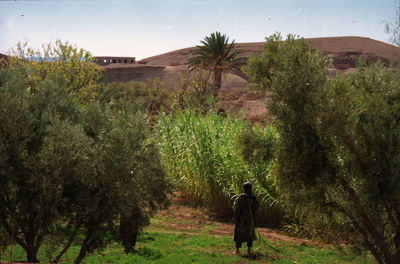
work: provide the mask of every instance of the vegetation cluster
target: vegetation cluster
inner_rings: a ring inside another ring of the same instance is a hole
[[[205,205],[217,218],[233,218],[232,200],[242,191],[242,184],[246,181],[252,181],[255,189],[265,206],[259,216],[261,224],[277,227],[282,220],[283,213],[276,205],[279,196],[276,183],[276,179],[271,172],[274,148],[277,136],[273,128],[269,126],[264,129],[256,126],[252,126],[250,122],[219,115],[212,111],[205,114],[193,109],[188,109],[168,115],[161,114],[157,123],[156,128],[163,165],[168,176],[173,179],[175,185],[188,200],[192,200],[197,205]]]
[[[134,249],[137,235],[156,210],[167,205],[170,185],[159,165],[159,153],[148,129],[146,115],[136,103],[129,103],[113,105],[96,99],[96,91],[103,87],[99,70],[92,62],[89,54],[66,43],[57,42],[54,47],[46,46],[40,55],[20,45],[14,57],[10,58],[0,71],[0,185],[0,214],[2,246],[17,243],[25,250],[27,262],[38,262],[37,254],[41,245],[50,244],[47,260],[57,263],[72,244],[77,244],[81,247],[73,263],[80,263],[87,253],[100,249],[114,240],[120,241],[128,253]],[[48,59],[54,55],[58,56],[53,61]],[[32,57],[41,57],[39,61]]]

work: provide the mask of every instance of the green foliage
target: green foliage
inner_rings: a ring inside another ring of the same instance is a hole
[[[215,210],[220,213],[224,213],[223,209],[227,207],[230,212],[229,200],[231,193],[238,192],[241,185],[245,180],[246,176],[244,165],[239,156],[235,155],[234,146],[231,144],[234,139],[234,131],[241,127],[243,123],[233,120],[224,118],[215,114],[209,114],[204,117],[189,109],[175,115],[166,116],[162,114],[157,125],[157,130],[160,143],[163,163],[169,176],[175,178],[175,184],[185,191],[184,192],[198,202],[207,204],[210,208]]]
[[[235,140],[236,149],[239,154],[244,160],[247,166],[249,173],[252,177],[258,198],[261,202],[261,206],[258,211],[257,216],[259,219],[265,222],[270,226],[279,226],[282,224],[283,216],[281,197],[280,191],[278,187],[276,173],[276,155],[275,155],[277,143],[278,143],[277,134],[273,127],[268,125],[263,129],[256,126],[247,126],[236,133]]]
[[[320,133],[324,136],[324,144],[330,150],[329,154],[330,162],[335,167],[339,183],[347,195],[351,197],[351,202],[338,200],[336,191],[325,200],[330,206],[341,211],[361,234],[367,233],[362,238],[369,247],[377,252],[377,258],[389,263],[399,257],[397,253],[398,247],[400,230],[397,223],[400,219],[393,218],[399,211],[397,206],[400,201],[400,197],[397,190],[400,184],[398,160],[400,156],[400,151],[398,147],[400,143],[399,103],[400,93],[400,82],[391,72],[379,64],[367,68],[360,64],[356,75],[333,79],[324,90],[325,94],[322,100]],[[357,205],[357,210],[351,208]]]
[[[93,58],[89,52],[71,45],[70,43],[57,40],[54,45],[50,43],[43,45],[41,50],[35,50],[28,47],[28,43],[18,43],[16,48],[11,50],[7,61],[1,61],[6,68],[19,70],[22,79],[24,79],[25,85],[32,91],[36,91],[40,82],[45,79],[61,78],[69,91],[74,93],[80,100],[86,101],[92,99],[92,94],[99,86],[99,81],[102,77],[101,68],[97,67],[93,62]]]
[[[223,117],[211,112],[204,116],[192,110],[188,109],[182,112],[169,116],[161,115],[156,127],[161,149],[162,160],[167,173],[181,190],[199,204],[204,204],[219,216],[232,217],[232,198],[241,192],[242,184],[246,181],[251,181],[255,187],[255,191],[264,202],[265,208],[271,208],[276,198],[268,201],[267,196],[276,195],[273,191],[273,180],[269,172],[269,162],[272,158],[257,154],[257,150],[251,154],[250,162],[246,163],[242,156],[244,152],[248,151],[244,138],[249,136],[244,135],[237,140],[238,135],[243,131],[247,131],[250,135],[250,140],[265,142],[265,146],[272,146],[275,138],[272,130],[268,129],[264,132],[260,129],[242,121]],[[268,223],[263,218],[264,224],[276,224],[280,221],[282,216],[278,208],[273,207],[270,211],[270,219]],[[268,155],[273,154],[271,149]]]
[[[205,113],[212,108],[212,90],[213,92],[212,86],[209,82],[210,75],[205,71],[201,69],[196,68],[186,72],[182,74],[178,83],[177,103],[180,109],[185,109],[189,107],[194,107],[200,109]]]
[[[279,184],[286,198],[297,206],[308,219],[336,228],[337,232],[344,231],[353,233],[348,239],[366,246],[380,263],[395,263],[399,262],[400,233],[398,215],[399,193],[395,191],[399,186],[399,171],[398,162],[400,151],[398,147],[400,138],[399,108],[400,82],[389,71],[378,64],[367,68],[361,64],[356,74],[342,77],[338,76],[332,80],[327,79],[326,67],[330,63],[317,52],[311,52],[307,41],[289,35],[287,40],[282,43],[278,34],[267,39],[266,46],[257,63],[249,65],[250,79],[259,82],[259,86],[271,92],[271,111],[276,117],[275,123],[280,139],[278,162]],[[268,76],[260,76],[263,58],[266,62],[263,70],[269,72]],[[266,60],[263,56],[275,57]]]
[[[235,42],[229,43],[229,39],[226,35],[219,32],[215,32],[210,35],[205,37],[201,42],[204,45],[200,46],[197,46],[199,50],[195,52],[193,57],[188,60],[189,64],[192,68],[196,67],[207,70],[210,73],[214,73],[214,89],[213,93],[214,97],[218,97],[217,96],[222,84],[222,74],[235,68],[239,68],[242,63],[242,58],[238,56],[244,51],[239,50],[235,50]]]
[[[271,84],[272,70],[274,66],[278,63],[279,59],[278,53],[280,48],[280,44],[282,41],[282,36],[278,33],[276,33],[267,38],[263,50],[260,54],[254,54],[250,55],[247,65],[242,67],[243,72],[247,75],[252,82],[250,84],[250,88],[264,92],[268,89]]]
[[[238,151],[245,161],[252,165],[260,163],[267,164],[273,158],[274,154],[274,149],[276,142],[276,133],[272,126],[268,126],[263,130],[258,127],[247,126],[244,130],[239,131],[236,137],[236,143],[238,146]]]
[[[110,234],[116,239],[123,239],[116,235],[119,227],[118,222],[121,216],[126,216],[135,225],[137,234],[141,228],[149,223],[149,217],[159,208],[166,206],[169,185],[160,166],[158,150],[152,141],[147,127],[146,116],[136,104],[127,105],[122,109],[91,100],[83,101],[81,90],[77,89],[77,83],[69,79],[62,64],[72,63],[78,54],[70,47],[63,47],[71,57],[62,57],[62,51],[52,63],[45,60],[42,64],[32,60],[24,61],[16,61],[0,71],[0,176],[0,218],[1,232],[5,232],[26,251],[28,261],[33,262],[37,261],[37,252],[47,239],[54,241],[54,247],[64,247],[55,258],[55,263],[74,241],[80,241],[80,251],[75,261],[79,263],[87,253],[103,247],[111,241]],[[95,76],[88,73],[91,80],[85,82],[85,88],[101,85]],[[48,63],[49,68],[44,70],[45,75],[35,75]],[[32,73],[36,79],[33,86],[28,72]]]
[[[141,103],[145,109],[147,109],[149,113],[153,115],[157,114],[161,108],[168,109],[172,100],[172,96],[161,80],[158,77],[154,79],[148,79],[147,82],[135,81],[125,82],[127,83],[119,82],[113,82],[99,88],[96,93],[96,100],[118,107],[123,107],[127,104],[137,103]]]

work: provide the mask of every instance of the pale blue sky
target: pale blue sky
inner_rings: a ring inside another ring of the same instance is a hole
[[[39,1],[8,1],[0,0],[0,52],[5,53],[19,41],[29,40],[33,47],[38,48],[43,43],[48,43],[57,39],[66,40],[89,51],[94,55],[125,56],[133,56],[139,59],[186,47],[198,45],[201,39],[213,32],[220,31],[238,42],[255,42],[264,41],[266,37],[277,31],[285,35],[292,33],[305,37],[350,36],[362,36],[388,42],[389,37],[384,31],[383,21],[395,19],[398,0],[226,0],[148,0],[104,1],[96,0],[76,1],[59,1],[55,0]]]

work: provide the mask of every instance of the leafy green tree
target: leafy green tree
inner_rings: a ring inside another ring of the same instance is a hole
[[[7,232],[26,252],[28,262],[38,262],[37,252],[46,240],[56,238],[61,249],[51,261],[58,262],[73,242],[81,245],[75,264],[81,262],[87,253],[100,248],[111,242],[108,234],[114,234],[114,239],[125,241],[117,235],[122,217],[135,224],[136,236],[144,225],[149,224],[149,218],[158,208],[165,207],[168,202],[169,185],[159,164],[158,152],[150,137],[145,113],[134,103],[121,109],[83,97],[83,93],[67,78],[63,69],[53,70],[42,76],[30,76],[38,73],[36,61],[24,61],[20,63],[9,64],[7,68],[0,70],[0,161],[0,223],[2,232]],[[82,88],[99,85],[98,79],[88,81]],[[34,87],[28,82],[31,78],[37,81]],[[77,234],[83,234],[83,240],[77,241]],[[65,62],[72,61],[66,58]]]
[[[0,201],[1,213],[0,217],[2,226],[26,252],[28,261],[37,262],[37,252],[46,235],[50,234],[57,221],[61,219],[63,214],[59,210],[58,206],[62,203],[62,178],[58,177],[61,167],[54,171],[48,169],[49,165],[45,163],[46,158],[51,159],[51,154],[46,155],[46,146],[54,139],[48,134],[57,135],[61,134],[68,137],[69,155],[75,157],[70,159],[75,165],[76,172],[83,177],[91,168],[87,161],[90,156],[91,149],[80,128],[70,123],[77,119],[77,110],[68,93],[60,89],[54,89],[58,84],[45,81],[34,95],[27,89],[19,72],[6,72],[11,78],[2,79],[0,94],[1,115],[2,128],[0,134],[2,144],[1,151],[2,162],[0,166],[1,182]],[[59,119],[67,119],[71,120],[61,124]],[[73,155],[75,151],[82,155]]]
[[[219,32],[215,32],[210,35],[205,37],[201,42],[204,45],[200,46],[196,46],[200,49],[195,52],[193,57],[188,60],[189,64],[192,68],[197,67],[207,70],[209,73],[213,73],[214,77],[214,89],[213,93],[215,98],[217,96],[222,84],[222,74],[228,72],[234,68],[239,69],[240,65],[241,67],[242,58],[238,56],[243,52],[240,50],[235,49],[235,42],[229,43],[229,39],[226,35]]]
[[[16,48],[11,49],[6,60],[2,60],[0,63],[8,68],[24,68],[22,79],[23,78],[26,86],[32,91],[35,91],[42,80],[48,78],[62,78],[65,82],[66,87],[80,99],[86,101],[92,99],[93,93],[101,85],[100,81],[103,77],[101,68],[96,66],[93,62],[93,58],[89,52],[73,46],[68,42],[64,42],[57,40],[54,45],[50,43],[42,45],[42,49],[35,50],[29,47],[27,42],[17,44]]]
[[[398,160],[400,156],[400,129],[399,114],[400,82],[390,71],[379,64],[367,68],[361,65],[355,75],[336,79],[329,82],[324,91],[324,96],[321,100],[321,108],[319,132],[323,137],[323,143],[329,151],[329,161],[335,172],[335,184],[341,188],[341,193],[347,196],[347,200],[342,201],[332,194],[339,194],[332,192],[325,199],[326,206],[341,213],[360,235],[360,239],[376,258],[379,263],[400,263],[400,213],[399,209],[400,197],[398,190],[400,183]]]
[[[271,92],[271,111],[276,118],[275,122],[280,140],[278,159],[279,184],[286,199],[297,205],[302,212],[315,221],[334,221],[338,226],[355,231],[351,238],[371,251],[378,263],[399,263],[400,251],[399,207],[400,197],[398,190],[399,184],[400,126],[399,112],[400,84],[398,78],[378,64],[366,69],[362,64],[356,74],[329,80],[327,76],[326,67],[330,62],[319,53],[310,51],[308,41],[290,36],[284,42],[279,35],[275,34],[267,39],[264,49],[259,58],[250,59],[247,70],[251,79],[257,81],[259,88],[263,88]],[[260,75],[261,72],[268,72],[268,75]]]

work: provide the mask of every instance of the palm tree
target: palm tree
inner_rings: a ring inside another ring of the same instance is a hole
[[[240,50],[233,50],[235,46],[235,42],[228,43],[229,39],[226,35],[219,32],[214,32],[216,33],[211,33],[211,36],[207,36],[200,42],[204,45],[200,46],[196,46],[200,49],[195,52],[193,57],[188,60],[189,65],[191,68],[195,67],[199,67],[209,71],[210,73],[213,72],[214,76],[214,88],[213,92],[215,97],[217,96],[222,84],[222,74],[231,70],[234,68],[238,69],[241,64],[243,58],[238,55],[244,51]]]

